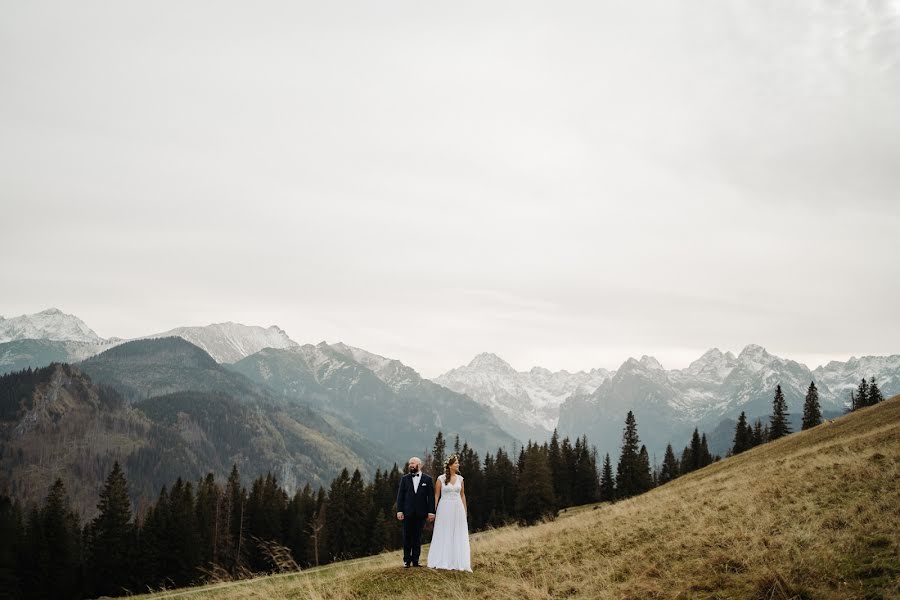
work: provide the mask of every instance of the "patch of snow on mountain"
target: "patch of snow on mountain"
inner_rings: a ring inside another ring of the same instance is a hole
[[[557,426],[559,406],[573,393],[590,393],[611,375],[608,371],[601,369],[584,372],[570,373],[566,371],[553,372],[541,367],[535,367],[526,372],[518,372],[504,360],[492,353],[482,353],[475,357],[468,365],[454,369],[436,378],[435,382],[458,392],[466,394],[487,407],[504,420],[549,433]]]
[[[7,319],[0,317],[0,343],[19,340],[32,339],[42,339],[56,341],[68,341],[95,344],[102,344],[106,342],[92,330],[78,317],[64,313],[57,308],[52,308],[30,315],[24,315]]]
[[[234,363],[265,348],[285,349],[298,346],[283,330],[274,325],[267,328],[256,326],[249,326],[232,322],[225,322],[206,326],[186,327],[179,327],[163,333],[146,336],[148,338],[157,338],[173,336],[180,337],[206,351],[219,363]]]

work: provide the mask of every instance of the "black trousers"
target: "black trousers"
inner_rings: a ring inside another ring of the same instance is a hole
[[[403,557],[404,563],[409,563],[418,564],[420,558],[422,533],[425,520],[423,516],[415,515],[405,515],[402,525],[403,531]]]

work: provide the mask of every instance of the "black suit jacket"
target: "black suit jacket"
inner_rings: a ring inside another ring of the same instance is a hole
[[[413,490],[412,474],[408,473],[401,478],[397,498],[397,512],[403,512],[405,517],[418,516],[422,517],[435,512],[434,489],[434,483],[430,475],[423,473],[420,478],[418,491]]]

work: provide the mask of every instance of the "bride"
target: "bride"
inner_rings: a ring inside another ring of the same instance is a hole
[[[467,507],[463,479],[459,473],[459,463],[457,455],[450,455],[445,464],[445,472],[438,477],[435,487],[435,497],[436,513],[433,533],[426,564],[431,568],[471,571],[470,551],[467,521]]]

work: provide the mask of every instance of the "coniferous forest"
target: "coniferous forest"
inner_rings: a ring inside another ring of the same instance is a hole
[[[247,489],[236,466],[222,482],[211,472],[197,482],[179,479],[161,489],[155,501],[136,513],[132,506],[125,472],[117,461],[107,476],[97,502],[98,516],[83,524],[70,504],[65,486],[60,479],[51,486],[42,505],[25,507],[9,496],[0,496],[0,598],[79,598],[106,595],[111,596],[197,584],[205,581],[244,578],[260,573],[301,569],[401,548],[401,529],[395,519],[395,499],[402,473],[398,465],[377,470],[372,481],[366,482],[358,470],[343,470],[328,487],[314,490],[308,485],[290,496],[273,474],[255,479]],[[586,437],[560,440],[556,432],[543,444],[530,442],[512,456],[502,449],[483,457],[456,437],[451,448],[440,431],[424,460],[426,471],[438,476],[448,455],[457,454],[466,482],[469,527],[472,532],[517,522],[527,526],[555,516],[560,509],[601,501],[613,501],[637,495],[719,460],[708,450],[706,436],[695,429],[678,460],[670,443],[660,465],[652,466],[646,447],[641,444],[635,417],[630,411],[626,417],[618,461],[606,454],[601,461]],[[732,455],[790,433],[780,386],[775,391],[771,421],[764,426],[759,419],[751,426],[742,412],[736,426]],[[804,430],[822,422],[814,383],[810,385],[804,408]],[[853,408],[880,402],[877,385],[862,381]]]
[[[274,475],[261,476],[245,487],[235,466],[222,482],[212,472],[197,482],[179,479],[161,489],[155,501],[136,513],[129,498],[128,480],[122,466],[115,462],[98,497],[98,516],[83,524],[71,506],[62,480],[54,482],[42,506],[23,507],[12,498],[0,496],[0,588],[8,598],[76,598],[124,594],[190,585],[206,581],[248,577],[257,573],[309,567],[401,548],[401,529],[395,518],[395,499],[402,473],[397,465],[376,472],[372,481],[365,482],[359,471],[344,471],[327,487],[314,490],[308,485],[290,496]],[[615,468],[607,454],[601,463],[586,437],[560,440],[556,433],[544,444],[529,442],[513,457],[501,448],[482,457],[457,437],[450,448],[441,431],[425,458],[426,469],[436,476],[448,455],[457,453],[466,482],[471,532],[512,523],[531,524],[553,518],[558,510],[602,500],[609,501],[639,494],[652,488],[661,477],[652,470],[645,447],[641,446],[634,417],[629,413],[625,426],[621,454]]]

